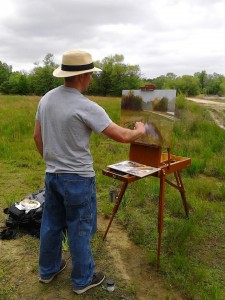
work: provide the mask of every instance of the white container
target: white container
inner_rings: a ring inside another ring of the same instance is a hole
[[[115,284],[113,279],[108,279],[107,282],[107,289],[109,292],[113,292],[115,288]]]

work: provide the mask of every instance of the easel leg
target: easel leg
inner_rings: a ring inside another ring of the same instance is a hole
[[[182,198],[183,204],[187,218],[189,214],[189,210],[186,198],[184,186],[182,180],[181,173],[178,171],[176,171],[175,173],[174,171],[174,175],[176,179],[177,184],[179,188],[180,193]]]
[[[165,172],[162,170],[161,169],[160,176],[160,189],[159,200],[158,217],[158,241],[157,258],[157,269],[159,269],[160,261],[161,242],[161,237],[163,229],[163,225],[164,209],[164,201],[165,183]]]
[[[128,182],[124,182],[121,188],[120,193],[113,209],[112,215],[110,219],[109,223],[103,237],[103,239],[104,241],[106,237],[112,222],[117,211],[119,207],[120,203],[122,199],[128,184]]]

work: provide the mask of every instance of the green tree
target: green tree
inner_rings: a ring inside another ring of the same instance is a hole
[[[1,85],[1,84],[9,79],[9,77],[12,72],[12,66],[7,65],[7,64],[0,61],[0,87]]]
[[[63,79],[54,77],[52,74],[54,69],[55,69],[59,66],[54,62],[54,58],[53,54],[49,53],[45,57],[43,61],[44,66],[39,66],[36,62],[36,65],[30,75],[31,79],[32,90],[35,94],[39,95],[43,95],[49,91],[50,90],[58,86],[63,83]]]
[[[28,76],[26,73],[22,73],[22,72],[17,71],[11,73],[7,81],[4,81],[1,86],[1,92],[5,94],[16,94],[25,95],[30,93],[30,88],[29,83]]]
[[[225,96],[225,79],[224,81],[220,83],[219,88],[218,95],[221,96]]]
[[[178,88],[176,86],[176,80],[178,77],[173,73],[167,73],[166,78],[165,76],[165,80],[163,84],[162,89],[174,89]]]
[[[194,78],[195,77],[199,80],[200,92],[204,94],[206,92],[206,88],[207,84],[208,76],[206,72],[207,71],[200,71],[202,72],[198,72],[194,74]]]
[[[166,76],[162,75],[158,77],[153,79],[152,82],[154,85],[155,83],[156,89],[163,89],[163,87],[167,79]]]
[[[187,96],[195,96],[199,94],[200,93],[199,82],[198,84],[198,79],[190,75],[185,75],[181,77],[177,77],[175,81],[175,88],[177,89],[178,93],[181,93]]]
[[[50,53],[49,53],[44,57],[43,62],[44,66],[47,66],[52,68],[53,70],[59,66],[54,62],[54,55]]]
[[[123,89],[136,89],[140,87],[141,83],[140,75],[140,70],[139,66],[135,65],[126,65],[124,62],[124,56],[116,54],[117,55],[106,57],[101,61],[94,62],[96,63],[94,64],[102,70],[102,72],[93,76],[93,80],[90,85],[89,92],[90,94],[107,96],[105,95],[120,96]]]
[[[208,83],[206,89],[207,94],[216,95],[224,95],[224,91],[225,77],[222,75],[215,73],[212,75],[208,75]]]

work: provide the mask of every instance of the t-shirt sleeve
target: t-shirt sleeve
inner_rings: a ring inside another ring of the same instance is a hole
[[[101,132],[109,126],[112,122],[112,121],[106,112],[102,107],[95,103],[94,104],[86,117],[86,123],[95,133],[99,133]]]
[[[35,118],[36,121],[40,121],[40,102],[39,102],[36,113]]]

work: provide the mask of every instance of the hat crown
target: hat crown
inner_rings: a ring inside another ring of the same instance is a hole
[[[94,66],[91,54],[85,51],[81,50],[71,50],[63,53],[61,66],[54,70],[53,72],[53,76],[58,77],[67,77],[79,75],[84,73],[93,72],[97,72],[101,71],[101,69],[94,67]]]
[[[75,66],[86,65],[92,63],[92,56],[87,52],[81,50],[78,50],[74,51],[68,51],[63,54],[62,60],[62,64],[64,65]]]

